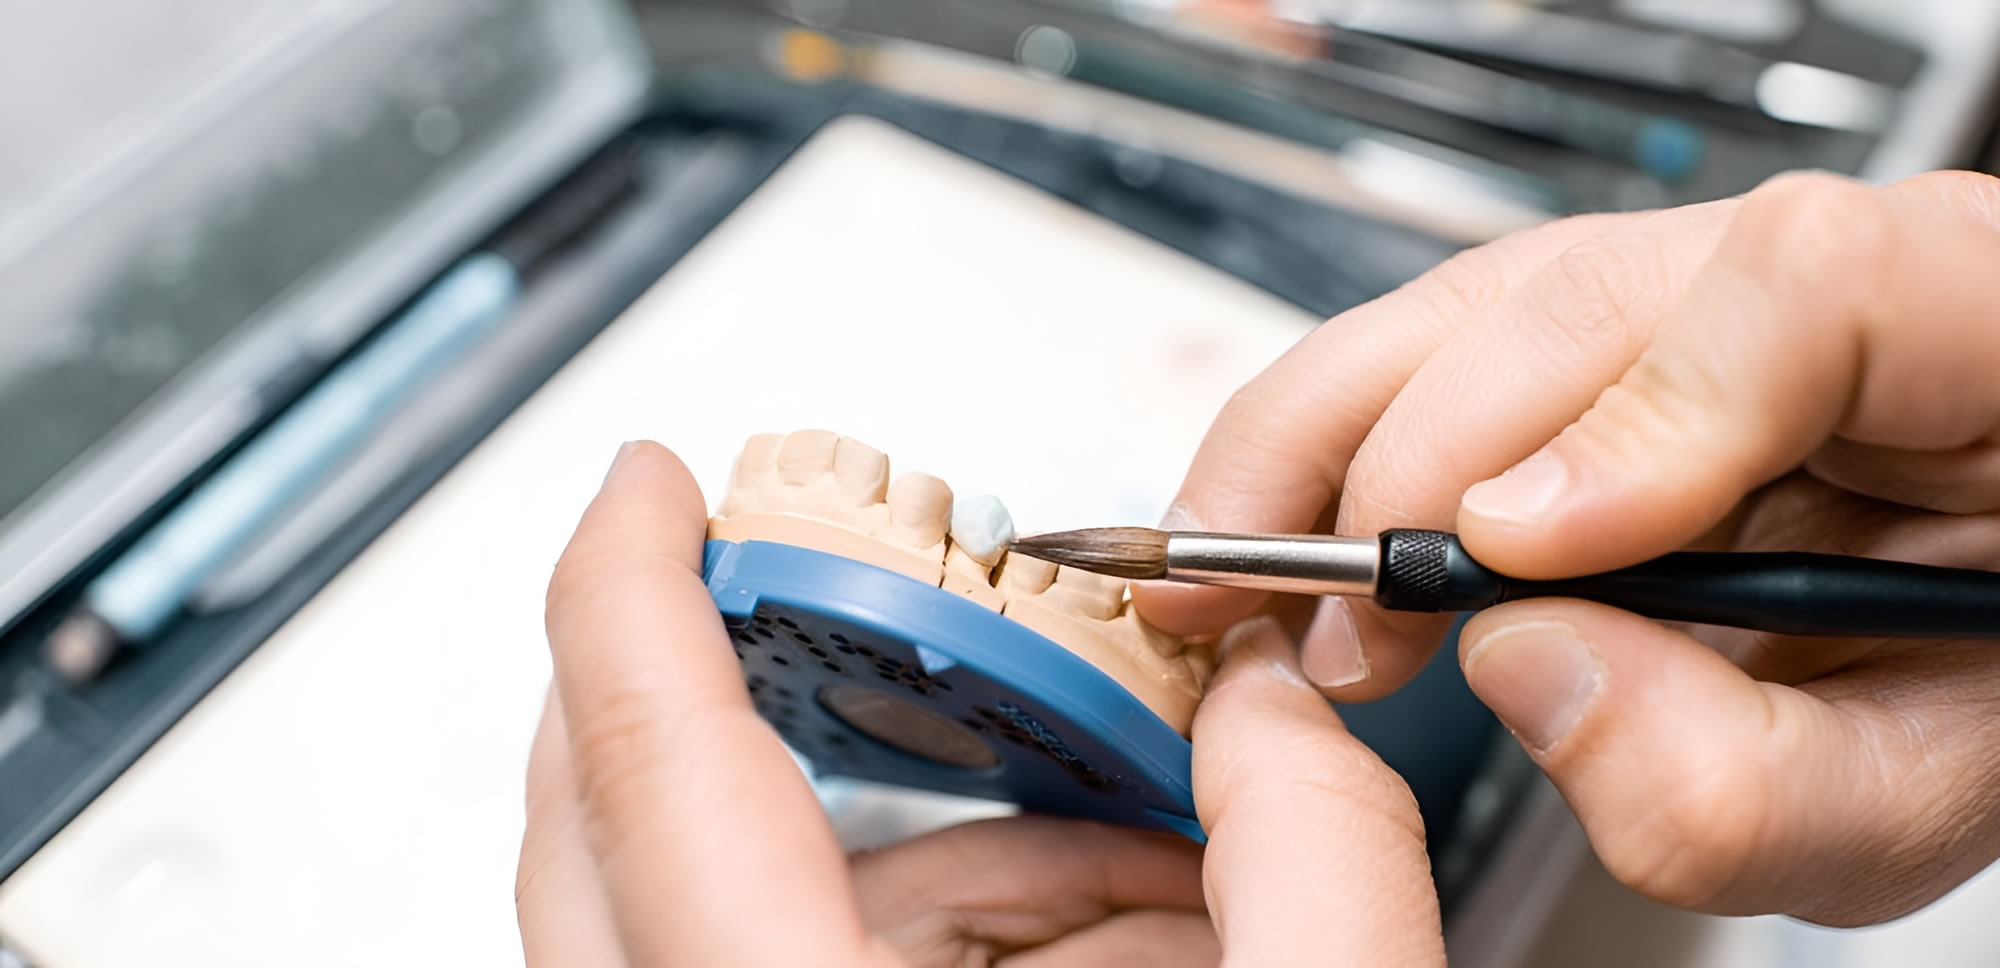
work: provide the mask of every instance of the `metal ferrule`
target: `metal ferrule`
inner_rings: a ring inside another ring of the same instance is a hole
[[[1273,536],[1177,533],[1168,536],[1166,580],[1288,593],[1372,596],[1376,588],[1380,556],[1379,543],[1375,538]]]

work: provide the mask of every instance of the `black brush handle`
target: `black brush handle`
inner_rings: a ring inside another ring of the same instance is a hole
[[[1454,534],[1423,530],[1391,530],[1381,534],[1381,564],[1375,601],[1398,611],[1461,612],[1528,598],[1563,597],[1594,601],[1660,620],[1707,624],[1792,635],[1933,638],[2000,638],[2000,573],[1811,553],[1678,552],[1621,570],[1551,582],[1518,580],[1490,570],[1470,557]]]

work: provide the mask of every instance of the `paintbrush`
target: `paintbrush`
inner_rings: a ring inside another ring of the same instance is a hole
[[[1454,534],[1401,528],[1376,537],[1216,534],[1126,527],[1079,530],[1020,537],[1011,544],[1012,552],[1092,572],[1136,580],[1161,580],[1289,593],[1367,597],[1391,611],[1467,612],[1522,599],[1557,597],[1590,600],[1661,620],[1724,626],[1791,635],[1885,637],[2000,637],[2000,574],[1857,557],[1795,552],[1678,552],[1611,572],[1557,580],[1521,580],[1497,573],[1472,559]]]

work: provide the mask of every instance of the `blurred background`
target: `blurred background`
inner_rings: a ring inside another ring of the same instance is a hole
[[[1657,207],[1734,195],[1781,171],[1817,167],[1881,182],[1944,166],[1992,170],[2000,2],[1956,0],[198,0],[154,3],[0,4],[0,966],[518,964],[509,888],[520,827],[520,771],[547,675],[538,612],[549,565],[619,441],[650,436],[681,452],[713,500],[745,435],[819,425],[859,437],[970,492],[1000,493],[1029,528],[1151,522],[1162,511],[1206,422],[1231,391],[1323,319],[1385,293],[1460,250],[1564,214]],[[1565,809],[1442,662],[1403,695],[1345,715],[1410,781],[1424,807],[1456,965],[1988,965],[2000,960],[1987,879],[1901,923],[1857,933],[1675,913],[1635,898],[1596,868]],[[507,266],[505,296],[448,348],[375,387],[377,405],[186,591],[169,621],[83,684],[49,675],[41,646],[103,571],[312,392],[399,335],[412,300],[483,253]],[[845,838],[858,846],[1001,808],[827,781],[821,791]]]

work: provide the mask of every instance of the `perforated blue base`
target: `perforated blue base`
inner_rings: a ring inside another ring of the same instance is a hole
[[[1060,645],[961,596],[874,566],[817,551],[774,543],[709,541],[703,574],[733,640],[757,711],[821,773],[1014,803],[1026,810],[1172,831],[1201,840],[1192,800],[1190,744],[1108,676]],[[862,687],[914,704],[968,729],[998,761],[983,769],[951,766],[905,752],[861,732],[822,705],[823,690],[837,686]]]

